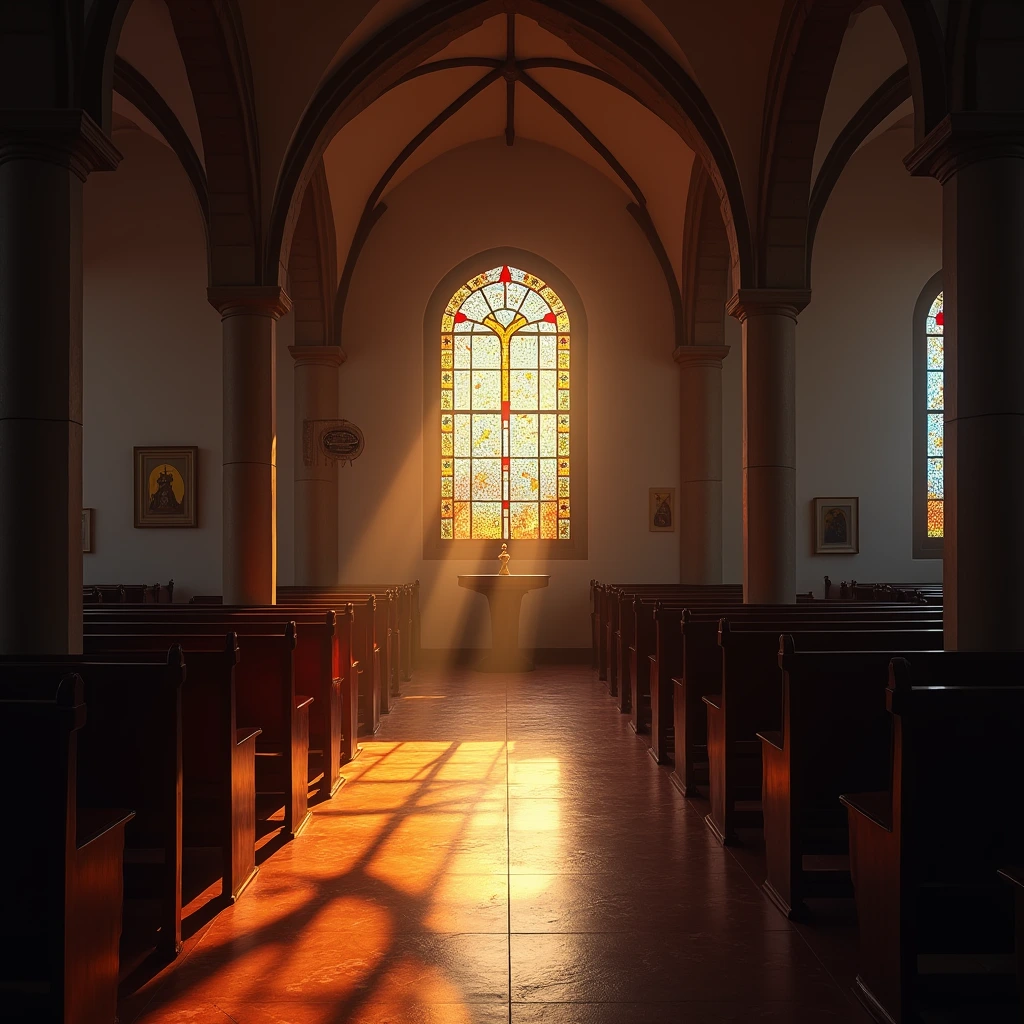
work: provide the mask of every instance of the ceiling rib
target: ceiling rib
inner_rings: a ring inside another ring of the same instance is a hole
[[[359,256],[373,228],[386,211],[387,206],[377,201],[400,168],[427,139],[470,101],[501,77],[507,81],[505,143],[511,147],[515,141],[515,84],[522,83],[574,129],[608,165],[634,198],[626,207],[648,241],[664,274],[674,312],[674,326],[677,343],[683,329],[683,306],[680,287],[668,254],[647,207],[646,197],[637,183],[614,155],[574,112],[526,72],[537,69],[558,69],[585,75],[610,86],[639,102],[636,96],[610,75],[590,65],[559,58],[533,58],[517,61],[515,55],[515,13],[508,13],[506,58],[462,57],[436,61],[417,67],[401,78],[392,88],[426,75],[453,69],[474,67],[490,69],[489,73],[475,83],[440,113],[406,145],[385,172],[369,196],[352,240],[337,291],[334,316],[335,343],[340,344],[345,304]]]

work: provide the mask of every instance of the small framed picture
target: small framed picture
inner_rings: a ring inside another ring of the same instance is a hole
[[[649,531],[654,532],[675,532],[675,488],[649,488]]]
[[[859,552],[859,497],[829,498],[817,497],[813,501],[815,528],[815,554],[855,554]]]
[[[197,472],[198,448],[194,446],[179,447],[134,447],[134,524],[136,528],[193,528],[197,526]]]
[[[92,553],[92,521],[94,509],[90,508],[84,508],[81,512],[81,527],[82,553]]]

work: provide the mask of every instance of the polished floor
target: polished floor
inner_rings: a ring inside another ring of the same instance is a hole
[[[680,798],[588,668],[550,667],[529,675],[491,676],[464,671],[421,671],[347,774],[348,781],[334,799],[317,807],[306,832],[268,857],[250,891],[194,935],[181,958],[122,1008],[121,1021],[174,1022],[280,1024],[627,1024],[866,1021],[850,994],[845,962],[816,947],[762,897],[748,864],[713,841],[702,820],[703,809]]]

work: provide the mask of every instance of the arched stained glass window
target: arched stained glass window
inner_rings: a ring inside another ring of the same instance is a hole
[[[505,264],[473,277],[452,296],[441,318],[440,338],[441,540],[524,540],[571,541],[573,534],[571,495],[572,472],[571,329],[569,314],[557,293],[535,274]]]
[[[913,554],[915,558],[941,558],[943,554],[944,514],[944,353],[945,332],[943,284],[941,272],[931,278],[919,297],[914,314],[914,403]]]
[[[927,315],[926,328],[927,362],[926,392],[927,438],[927,486],[926,529],[928,539],[943,538],[944,516],[944,470],[943,447],[944,387],[944,336],[943,292],[939,292],[932,303]]]

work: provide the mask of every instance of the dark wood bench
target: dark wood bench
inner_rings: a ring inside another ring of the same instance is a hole
[[[792,635],[782,635],[778,658],[782,679],[781,729],[758,733],[762,743],[762,796],[766,861],[765,892],[788,917],[802,919],[809,915],[805,899],[853,895],[848,865],[849,837],[846,812],[838,800],[843,792],[880,790],[888,786],[891,721],[884,708],[890,659],[904,655],[901,651],[814,652],[797,650]]]
[[[719,628],[719,643],[722,649],[722,688],[720,693],[703,697],[707,712],[707,738],[710,810],[705,820],[718,839],[725,844],[738,842],[737,828],[762,825],[760,804],[762,787],[762,752],[758,732],[778,731],[781,725],[782,681],[777,659],[781,633],[792,627],[786,624],[748,630],[734,629],[728,619],[722,619]],[[792,634],[797,649],[825,651],[923,651],[941,649],[943,631],[935,629],[899,630],[863,628],[863,624],[851,623],[850,628],[815,630],[803,626]],[[738,807],[743,800],[759,806]]]
[[[721,617],[728,616],[734,625],[762,622],[781,633],[800,628],[800,623],[836,623],[843,629],[858,621],[868,628],[877,624],[905,624],[911,629],[941,627],[941,609],[912,609],[907,606],[880,608],[863,608],[835,603],[819,603],[783,608],[776,606],[753,606],[685,609],[679,623],[682,642],[682,660],[659,669],[659,679],[671,674],[673,734],[671,740],[672,782],[685,795],[693,795],[707,785],[707,714],[702,698],[721,692],[722,653],[718,643],[718,628]],[[667,634],[673,629],[670,618],[665,624]],[[667,710],[662,720],[668,721]]]
[[[82,678],[58,666],[46,674],[33,673],[26,677],[15,665],[0,668],[0,775],[5,781],[6,807],[12,826],[5,842],[0,845],[0,869],[9,883],[0,930],[4,954],[0,961],[0,997],[3,1019],[84,1024],[116,1020],[120,936],[122,928],[124,830],[133,817],[132,811],[82,807],[77,800],[79,735],[87,721]]]
[[[294,838],[308,821],[308,790],[320,780],[309,778],[309,709],[313,699],[310,695],[296,695],[294,682],[295,622],[288,622],[281,632],[235,634],[241,656],[236,667],[236,713],[239,720],[251,723],[261,730],[256,742],[256,790],[258,795],[282,797],[284,806],[283,830],[289,838]],[[150,634],[85,633],[85,651],[152,651],[167,645],[169,638],[181,644],[186,653],[220,651],[224,644],[223,634],[195,634],[185,631],[179,623],[155,623]]]
[[[89,726],[78,740],[78,800],[82,806],[130,806],[136,814],[125,833],[125,895],[156,902],[158,908],[153,925],[155,947],[164,958],[173,959],[181,949],[182,875],[181,700],[186,671],[181,649],[166,643],[147,660],[139,657],[127,662],[77,656],[32,658],[2,657],[3,670],[28,678],[51,679],[60,672],[76,672],[83,679]]]
[[[183,606],[170,614],[161,615],[91,614],[84,619],[86,635],[151,633],[169,628],[197,634],[223,634],[230,630],[242,635],[267,632],[271,628],[283,628],[286,614],[297,624],[295,659],[295,685],[298,692],[309,694],[315,700],[310,706],[310,779],[322,775],[321,798],[330,798],[342,782],[341,767],[355,755],[352,713],[352,688],[355,678],[351,657],[353,612],[347,605],[341,612],[316,610],[279,612],[273,610],[232,613],[212,609]]]
[[[842,795],[849,819],[851,863],[860,936],[855,991],[876,1018],[909,1023],[939,982],[945,999],[971,984],[967,976],[927,976],[919,970],[919,956],[930,954],[1012,954],[1014,947],[1013,899],[1010,889],[998,879],[998,868],[1024,860],[1024,816],[1019,812],[1024,773],[1020,744],[1024,722],[1024,654],[938,653],[892,660],[885,703],[891,716],[890,785],[883,791]],[[989,975],[984,982],[991,989],[997,978]]]

